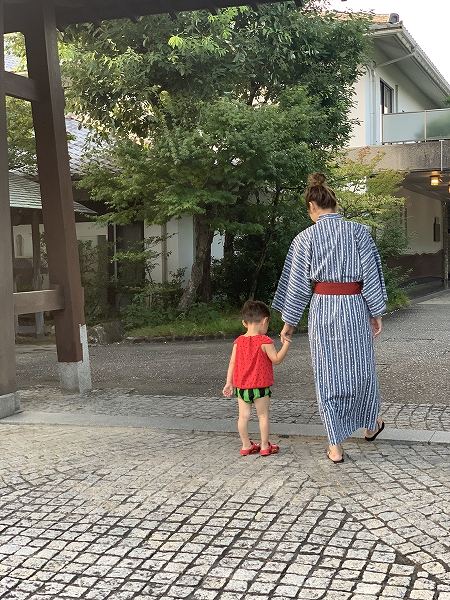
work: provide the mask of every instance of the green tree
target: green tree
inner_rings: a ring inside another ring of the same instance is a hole
[[[395,259],[399,257],[406,248],[408,243],[404,218],[405,198],[400,195],[399,188],[405,177],[404,173],[393,170],[379,169],[379,164],[382,158],[382,152],[370,158],[366,150],[362,150],[354,161],[343,157],[339,165],[334,167],[331,171],[331,176],[336,189],[341,213],[347,218],[361,222],[369,226],[376,241],[382,258],[390,305],[395,306],[407,303],[407,298],[400,285],[406,281],[407,277],[403,269],[393,266]]]
[[[6,103],[7,103],[9,166],[11,170],[19,170],[30,174],[34,174],[36,170],[36,151],[34,131],[30,104],[24,101],[18,100],[14,98],[8,97]]]
[[[401,233],[393,235],[396,241],[386,245],[386,258],[399,255],[406,247],[407,241],[404,233],[405,229],[402,222],[405,199],[399,195],[399,188],[404,179],[405,174],[399,171],[383,169],[379,169],[379,164],[382,158],[382,151],[370,158],[366,150],[362,150],[355,161],[342,156],[339,165],[331,169],[331,176],[337,192],[340,211],[345,218],[358,221],[369,226],[375,239],[380,242],[400,225]]]
[[[209,299],[211,243],[215,229],[227,232],[227,251],[233,252],[233,237],[250,233],[259,238],[255,275],[249,289],[251,295],[255,292],[277,221],[290,194],[303,188],[308,171],[322,166],[347,139],[352,125],[348,116],[352,100],[352,88],[365,52],[367,22],[360,18],[339,19],[313,10],[301,11],[291,2],[252,9],[226,9],[213,16],[205,12],[183,13],[174,20],[164,15],[141,19],[138,23],[124,22],[78,28],[66,34],[67,42],[78,49],[66,63],[73,109],[97,127],[100,136],[114,142],[108,153],[109,166],[101,157],[89,170],[83,184],[112,208],[108,219],[124,223],[138,218],[160,223],[184,213],[193,214],[196,234],[196,253],[191,278],[180,306],[187,308],[200,295]]]
[[[36,159],[36,147],[31,104],[32,103],[11,97],[6,97],[7,117],[9,160],[10,170],[18,170],[30,175],[36,175],[37,170]],[[13,33],[5,36],[5,55],[13,58],[14,67],[13,72],[26,76],[27,71],[24,35],[20,33]],[[69,46],[61,46],[62,58],[67,60],[73,49]]]
[[[182,301],[182,307],[187,308],[195,299],[199,286],[208,291],[210,256],[211,243],[216,230],[241,235],[250,233],[259,238],[256,255],[256,267],[248,291],[254,295],[259,277],[287,194],[298,187],[311,165],[323,163],[325,151],[309,145],[312,130],[317,126],[316,115],[321,113],[312,109],[303,88],[291,88],[280,95],[279,105],[263,105],[258,111],[244,103],[229,99],[198,103],[199,114],[193,127],[182,121],[181,115],[177,115],[178,127],[172,127],[171,137],[155,136],[154,142],[143,147],[128,141],[116,146],[107,168],[102,161],[92,164],[87,171],[82,185],[90,189],[95,197],[104,201],[112,210],[107,219],[127,222],[135,220],[166,221],[187,212],[193,214],[196,228],[196,258],[190,282]],[[172,144],[177,148],[176,161],[171,159]],[[144,192],[150,201],[143,201]]]

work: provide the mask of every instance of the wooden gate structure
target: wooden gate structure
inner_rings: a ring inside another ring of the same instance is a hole
[[[63,388],[82,392],[91,389],[90,372],[76,233],[64,111],[65,106],[57,46],[57,30],[72,24],[119,18],[135,18],[143,15],[201,9],[214,10],[225,7],[246,4],[241,0],[0,0],[0,418],[15,412],[19,407],[16,384],[15,344],[14,323],[15,315],[51,311],[54,315],[60,379]],[[8,95],[31,102],[36,139],[38,169],[48,256],[51,289],[14,294],[8,174],[7,120],[5,99]],[[21,31],[25,36],[28,78],[4,70],[4,34]],[[272,0],[257,0],[261,3]]]

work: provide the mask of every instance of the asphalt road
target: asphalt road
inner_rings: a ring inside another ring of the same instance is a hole
[[[393,402],[448,404],[450,400],[450,293],[444,293],[386,317],[383,335],[376,343],[378,366],[383,397]],[[224,380],[232,340],[199,342],[174,342],[151,344],[116,344],[108,346],[93,346],[91,350],[93,381],[96,389],[120,388],[155,395],[206,396],[220,395]],[[307,335],[297,335],[285,363],[276,368],[276,396],[285,399],[301,396],[307,400],[315,397]],[[57,385],[56,354],[53,346],[17,346],[18,380],[19,388],[29,388],[38,385],[51,386]]]

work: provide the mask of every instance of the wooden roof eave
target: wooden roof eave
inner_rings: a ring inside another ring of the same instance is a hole
[[[213,10],[233,6],[241,6],[247,4],[253,5],[271,2],[280,0],[258,0],[258,2],[241,0],[131,0],[126,1],[120,0],[56,0],[56,20],[58,28],[63,29],[70,25],[82,23],[94,23],[112,19],[127,18],[134,18],[152,14],[173,13],[196,10]],[[32,22],[28,22],[29,13],[24,8],[24,2],[20,0],[6,0],[5,9],[5,33],[28,30],[28,26],[32,26]]]

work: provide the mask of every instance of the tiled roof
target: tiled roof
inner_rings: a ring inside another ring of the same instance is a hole
[[[372,16],[372,20],[374,24],[387,24],[389,23],[390,15],[388,14],[373,14]]]
[[[86,154],[90,151],[94,150],[96,146],[90,140],[90,130],[81,125],[80,121],[70,114],[66,118],[66,129],[72,139],[68,140],[68,145],[70,160],[71,171],[72,175],[77,175],[81,174],[85,161]],[[21,66],[21,62],[19,58],[13,54],[5,54],[5,67],[7,71],[17,72]]]
[[[16,56],[9,54],[5,54],[5,70],[8,71],[18,72],[20,65],[20,59]]]
[[[68,139],[68,147],[70,159],[71,175],[77,175],[81,174],[86,160],[86,156],[88,152],[93,150],[95,146],[90,140],[90,130],[83,126],[78,120],[71,116],[66,116],[66,126],[67,132],[72,139]]]
[[[9,175],[10,197],[10,207],[15,208],[42,210],[40,190],[39,184],[17,173],[10,172]],[[78,202],[74,202],[74,211],[78,213],[95,215],[95,211],[89,209]]]
[[[71,139],[68,140],[68,147],[70,159],[71,176],[77,176],[82,174],[84,167],[88,164],[90,159],[97,150],[101,154],[107,146],[106,142],[98,145],[93,139],[91,130],[81,124],[81,123],[73,114],[66,116],[66,129]],[[109,162],[103,155],[100,162],[105,165]]]

